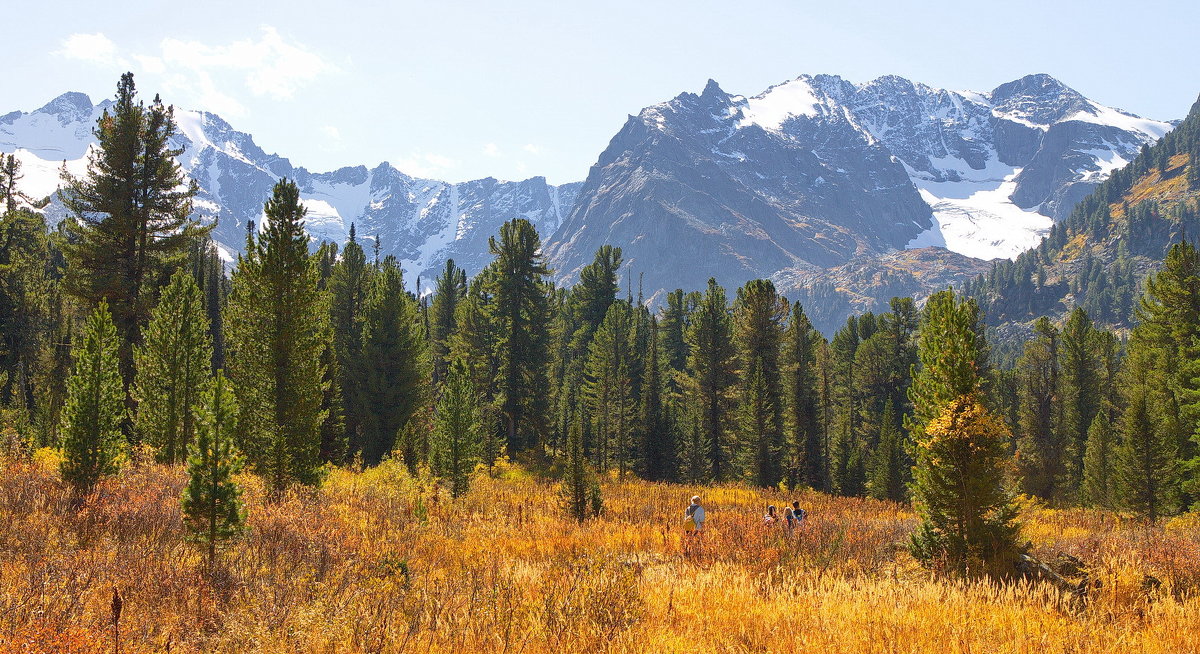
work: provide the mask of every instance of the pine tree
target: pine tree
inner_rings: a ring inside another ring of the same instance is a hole
[[[941,414],[946,405],[958,398],[981,390],[987,367],[987,347],[980,330],[980,313],[975,301],[970,299],[958,300],[952,290],[934,293],[926,302],[918,335],[917,350],[919,365],[912,368],[912,382],[907,394],[913,406],[913,415],[904,421],[914,440],[922,437],[924,426]]]
[[[321,351],[321,365],[324,369],[322,401],[320,409],[324,416],[320,429],[319,460],[326,463],[340,463],[346,460],[349,449],[349,438],[345,425],[345,395],[341,386],[343,378],[332,341],[327,341]]]
[[[680,480],[689,483],[704,483],[710,480],[711,468],[711,459],[709,455],[712,449],[712,445],[702,427],[701,420],[695,410],[683,416],[683,420],[678,420],[684,425],[680,430],[681,437],[678,456],[680,463]]]
[[[615,463],[622,477],[628,470],[633,455],[630,437],[636,415],[636,406],[632,391],[632,378],[630,369],[632,316],[628,303],[618,301],[611,304],[591,343],[585,369],[583,393],[585,414],[590,417],[594,441],[592,451],[594,465],[602,473]]]
[[[1174,511],[1177,494],[1176,476],[1177,468],[1175,445],[1168,433],[1158,430],[1151,417],[1148,394],[1144,385],[1136,384],[1130,391],[1129,405],[1124,415],[1123,440],[1119,450],[1117,472],[1122,488],[1123,505],[1152,523],[1160,516]]]
[[[107,108],[94,131],[99,146],[89,155],[88,170],[82,179],[66,175],[59,195],[68,211],[68,289],[91,306],[103,299],[108,300],[121,340],[121,374],[127,387],[133,382],[132,348],[148,318],[159,278],[184,261],[189,243],[212,228],[202,228],[190,216],[197,184],[187,181],[175,159],[183,150],[171,148],[169,143],[176,130],[172,107],[165,107],[157,97],[148,109],[138,100],[131,72],[121,76],[111,114]]]
[[[498,325],[495,319],[496,303],[492,270],[486,268],[470,282],[467,296],[460,303],[456,310],[457,331],[451,336],[450,355],[452,360],[461,360],[467,365],[474,387],[481,393],[484,404],[494,408],[497,391],[496,379],[500,369]]]
[[[28,199],[24,194],[19,191],[19,181],[25,177],[20,171],[22,164],[15,154],[5,155],[0,152],[0,200],[3,204],[1,213],[7,213],[16,211],[19,205],[19,200]]]
[[[577,306],[580,320],[580,330],[575,337],[581,352],[585,352],[592,336],[606,317],[610,307],[616,298],[618,290],[618,275],[622,260],[622,248],[604,245],[596,251],[593,262],[580,270],[579,283],[572,288],[571,301]]]
[[[499,368],[494,381],[500,414],[503,418],[509,451],[514,453],[538,445],[547,428],[549,401],[549,298],[551,287],[547,280],[550,270],[545,266],[540,237],[531,223],[524,219],[514,219],[501,226],[499,240],[494,237],[489,240],[490,251],[496,258],[490,265],[495,298],[493,315]]]
[[[482,426],[479,414],[477,394],[474,389],[466,366],[459,360],[448,366],[448,375],[444,381],[442,392],[438,398],[431,457],[432,470],[436,474],[449,480],[452,496],[457,497],[468,490],[469,474],[480,460]]]
[[[1060,438],[1066,459],[1064,463],[1064,477],[1061,483],[1064,497],[1070,498],[1081,487],[1086,446],[1089,430],[1102,404],[1102,389],[1100,385],[1100,334],[1083,308],[1075,308],[1061,331],[1059,351],[1061,413]]]
[[[436,279],[433,303],[430,336],[433,357],[433,381],[436,386],[445,378],[450,360],[450,340],[457,327],[455,316],[458,304],[466,296],[468,288],[465,270],[455,265],[453,259],[447,259],[443,272]]]
[[[330,319],[333,336],[333,351],[336,362],[337,388],[341,395],[342,415],[347,455],[361,453],[362,446],[359,429],[362,419],[362,384],[363,372],[362,349],[362,313],[373,268],[367,265],[365,252],[357,239],[355,227],[352,223],[348,240],[343,249],[340,258],[333,267],[328,284],[330,299]]]
[[[1016,543],[1019,533],[1015,509],[1003,484],[1003,468],[1009,436],[1007,428],[982,405],[977,392],[954,399],[943,407],[941,415],[925,424],[920,437],[915,440],[916,464],[913,490],[915,507],[923,522],[913,535],[911,545],[914,556],[929,565],[941,565],[960,574],[1011,575],[1019,553]]]
[[[830,344],[832,383],[830,390],[832,404],[834,409],[829,452],[830,487],[843,495],[861,495],[865,481],[865,461],[859,439],[859,430],[862,414],[860,404],[860,394],[856,392],[859,369],[855,358],[864,337],[859,326],[860,320],[867,322],[868,314],[861,317],[850,316],[844,327],[836,332]]]
[[[328,296],[318,288],[319,271],[308,251],[308,238],[304,228],[304,211],[296,184],[285,179],[276,184],[265,206],[266,229],[251,239],[235,270],[226,311],[230,383],[239,401],[239,445],[254,470],[266,478],[271,493],[276,496],[292,483],[315,484],[319,478],[321,428],[327,416],[323,410],[326,372],[322,354],[330,338]]]
[[[203,309],[209,324],[209,338],[212,344],[211,370],[224,369],[224,329],[221,315],[225,300],[228,294],[228,280],[225,275],[224,262],[210,237],[206,237],[193,240],[189,255],[191,272],[195,283],[200,292]]]
[[[1117,494],[1115,472],[1117,450],[1112,427],[1104,411],[1102,411],[1097,413],[1089,429],[1086,443],[1083,470],[1082,485],[1080,492],[1082,503],[1087,506],[1111,509],[1115,507]]]
[[[573,337],[579,327],[577,307],[571,300],[571,291],[567,288],[556,288],[553,293],[551,308],[553,316],[550,332],[551,336],[551,368],[549,376],[552,389],[553,424],[549,449],[557,454],[564,454],[574,399],[580,374],[581,364],[574,350]]]
[[[565,474],[560,486],[560,497],[568,514],[580,524],[589,517],[597,516],[602,512],[603,504],[601,489],[595,474],[589,465],[584,452],[581,425],[576,418],[571,424],[567,442],[567,457]]]
[[[733,420],[733,391],[738,380],[735,372],[736,352],[732,332],[732,322],[724,289],[710,278],[705,294],[692,315],[687,334],[689,354],[689,374],[688,385],[694,399],[702,433],[700,440],[708,447],[709,475],[713,481],[723,481],[732,474],[731,457],[732,444],[729,437]]]
[[[183,522],[190,539],[203,545],[207,551],[208,569],[212,570],[218,544],[239,534],[244,527],[245,512],[241,497],[241,490],[233,478],[242,468],[242,459],[234,450],[233,436],[236,432],[237,403],[223,372],[218,371],[206,390],[200,407],[195,441],[189,445],[188,467],[189,481],[183,492],[182,505]]]
[[[775,487],[783,478],[782,458],[784,454],[783,393],[780,359],[785,320],[788,314],[788,302],[778,295],[770,280],[751,280],[737,292],[733,310],[734,333],[741,366],[741,436],[747,453],[753,452],[749,468],[750,476],[758,486]]]
[[[1018,389],[1020,436],[1018,444],[1018,466],[1023,492],[1043,499],[1063,500],[1065,493],[1064,483],[1067,472],[1067,453],[1060,424],[1061,409],[1059,358],[1059,334],[1046,318],[1041,318],[1034,325],[1036,338],[1026,343],[1024,354],[1018,364],[1020,380]]]
[[[136,376],[134,393],[139,405],[134,425],[142,438],[157,449],[158,459],[167,464],[185,461],[188,446],[194,436],[199,399],[209,383],[212,349],[209,325],[203,308],[200,290],[188,270],[180,269],[172,277],[157,307],[153,310],[143,338],[143,344],[135,349]]]
[[[659,324],[656,317],[651,317],[647,358],[643,372],[642,395],[639,413],[639,432],[642,438],[641,450],[641,474],[647,479],[653,481],[669,481],[675,478],[677,468],[675,434],[664,404],[665,389],[662,376],[663,367],[659,334]]]
[[[50,345],[50,332],[54,328],[51,302],[57,286],[54,278],[58,271],[49,263],[55,256],[43,215],[19,207],[0,215],[0,379],[6,378],[6,383],[0,383],[0,399],[7,405],[32,413],[36,410],[37,394],[51,389],[35,388],[35,383],[43,372],[46,352]]]
[[[388,255],[372,278],[363,310],[361,401],[362,454],[365,464],[375,465],[391,452],[400,433],[425,400],[426,364],[423,360],[423,339],[415,302],[405,291],[401,268],[393,256]],[[414,469],[420,454],[410,448],[404,452],[408,466]]]
[[[104,477],[116,474],[119,469],[119,458],[124,442],[120,429],[126,415],[125,396],[119,372],[119,339],[106,302],[102,300],[87,320],[81,343],[76,351],[73,371],[67,383],[66,403],[62,410],[61,434],[64,458],[60,468],[62,476],[80,495],[89,492]]]
[[[78,343],[75,324],[70,315],[70,308],[60,285],[53,284],[48,301],[49,306],[48,321],[48,345],[42,352],[39,373],[36,378],[36,386],[39,391],[34,399],[35,418],[40,446],[54,446],[59,444],[61,416],[67,397],[66,389],[72,366],[72,347]]]
[[[907,460],[898,418],[890,400],[885,406],[880,421],[880,430],[878,443],[872,453],[868,466],[868,477],[866,483],[866,490],[871,497],[902,502],[907,496],[905,467]]]
[[[1144,382],[1155,432],[1166,437],[1179,460],[1186,461],[1200,455],[1196,425],[1200,423],[1200,292],[1200,254],[1192,244],[1184,241],[1171,246],[1159,273],[1146,279],[1144,295],[1136,310],[1137,324],[1130,337],[1128,367],[1139,368],[1137,375]],[[1181,475],[1173,475],[1167,481],[1172,487],[1163,489],[1168,496],[1179,496],[1185,506],[1200,499],[1200,465],[1191,466],[1192,480],[1184,480]],[[1181,482],[1190,481],[1189,492],[1184,493]]]
[[[821,476],[823,483],[820,490],[827,493],[834,492],[835,473],[833,467],[831,447],[834,439],[835,414],[834,405],[835,387],[833,369],[833,358],[830,344],[822,337],[817,343],[815,349],[815,361],[820,421],[820,447],[824,466]]]
[[[785,337],[783,374],[786,396],[787,425],[789,430],[789,446],[794,453],[792,457],[796,471],[792,484],[801,483],[813,488],[824,488],[824,475],[827,465],[821,434],[819,395],[817,387],[816,354],[816,345],[823,338],[812,326],[800,303],[792,304],[792,312]]]
[[[668,371],[666,379],[672,399],[677,400],[683,389],[683,378],[686,370],[689,353],[686,337],[690,313],[687,298],[681,288],[667,294],[660,331],[665,365]]]

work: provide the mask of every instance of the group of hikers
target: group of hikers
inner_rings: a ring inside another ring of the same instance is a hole
[[[781,524],[781,522],[787,536],[792,536],[796,529],[801,527],[807,515],[806,510],[800,507],[799,501],[793,501],[791,506],[785,506],[782,519],[780,518],[777,507],[773,505],[767,506],[767,513],[763,516],[762,523],[764,527],[771,529]],[[698,495],[692,497],[690,505],[686,509],[684,519],[684,528],[687,535],[690,539],[698,539],[703,532],[706,515],[705,510],[701,503],[701,499]]]

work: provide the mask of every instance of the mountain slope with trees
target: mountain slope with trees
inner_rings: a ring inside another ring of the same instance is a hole
[[[989,325],[1000,328],[1002,334],[1024,334],[1034,319],[1045,315],[1059,322],[1075,307],[1083,308],[1097,322],[1122,332],[1131,329],[1144,278],[1159,267],[1171,244],[1200,235],[1200,100],[1181,124],[1153,145],[1144,146],[1131,163],[1119,169],[1078,204],[1067,219],[1055,225],[1043,243],[1013,260],[996,261],[988,272],[965,285],[964,292],[978,299],[985,311]]]

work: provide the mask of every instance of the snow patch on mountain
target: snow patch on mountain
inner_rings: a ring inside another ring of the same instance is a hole
[[[1171,129],[1171,125],[1165,122],[1147,119],[1112,108],[1099,105],[1089,102],[1087,109],[1079,111],[1065,118],[1060,122],[1075,121],[1087,122],[1100,125],[1111,126],[1126,131],[1140,134],[1149,140],[1156,140],[1162,137]]]
[[[45,159],[30,151],[23,148],[19,148],[12,152],[21,163],[20,173],[22,177],[18,182],[18,188],[30,198],[39,199],[54,195],[60,184],[60,175],[64,162]],[[65,161],[66,169],[73,175],[79,176],[86,172],[87,164],[86,155],[75,159]]]
[[[862,133],[867,144],[882,143],[904,166],[913,184],[932,210],[937,224],[910,241],[909,247],[940,245],[958,253],[984,258],[1013,257],[1040,242],[1057,216],[1063,216],[1078,190],[1067,192],[1072,185],[1096,185],[1134,156],[1141,145],[1161,138],[1172,126],[1095,103],[1050,76],[1038,74],[1004,84],[989,93],[947,91],[890,75],[859,85],[834,76],[802,76],[753,97],[729,96],[731,114],[741,113],[735,129],[756,126],[814,148],[813,152],[821,161],[837,150],[859,146],[832,135],[847,126]],[[756,153],[730,150],[717,144],[710,151],[719,157],[744,161]],[[1072,164],[1066,171],[1054,161],[1060,157]],[[826,179],[819,175],[811,183],[817,190]],[[715,82],[710,82],[704,96],[714,96]],[[718,133],[720,128],[708,128],[703,133]],[[1050,150],[1040,153],[1045,139]],[[1021,171],[1036,162],[1024,176]]]
[[[745,100],[742,109],[742,117],[738,127],[744,127],[752,124],[771,131],[778,131],[786,120],[791,118],[804,116],[811,117],[819,115],[821,102],[808,79],[804,77],[796,79],[770,88],[761,94]]]
[[[1021,168],[1009,168],[1007,174],[998,179],[975,179],[959,181],[937,182],[913,178],[921,195],[932,209],[937,226],[917,236],[906,246],[911,249],[936,245],[960,254],[982,259],[1011,258],[1036,245],[1048,232],[1053,223],[1052,219],[1035,211],[1022,209],[1013,203],[1010,198],[1016,187],[1015,179]]]

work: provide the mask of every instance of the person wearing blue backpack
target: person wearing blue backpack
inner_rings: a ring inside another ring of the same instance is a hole
[[[802,526],[807,514],[805,510],[800,507],[799,501],[794,501],[790,512],[788,516],[789,520],[795,523],[789,522],[789,526],[794,528]]]

